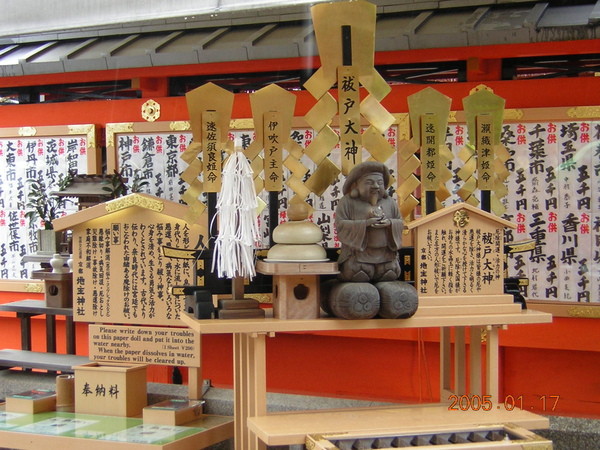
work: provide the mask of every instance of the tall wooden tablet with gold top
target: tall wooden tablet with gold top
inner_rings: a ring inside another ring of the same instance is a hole
[[[411,119],[412,139],[414,145],[404,147],[399,157],[407,162],[399,170],[400,177],[399,190],[401,202],[401,214],[406,218],[415,206],[415,201],[411,199],[412,193],[420,183],[423,193],[421,200],[425,199],[425,215],[435,211],[441,207],[440,202],[451,196],[445,184],[452,177],[452,173],[447,167],[448,162],[453,158],[452,154],[444,142],[451,104],[451,99],[432,88],[428,87],[408,97],[409,114]],[[413,172],[420,167],[421,181],[416,180]],[[415,153],[420,147],[420,165]]]
[[[189,223],[193,223],[202,213],[206,207],[199,199],[201,192],[214,193],[219,191],[221,183],[222,150],[231,152],[234,143],[228,138],[229,126],[232,114],[234,94],[212,83],[208,83],[187,93],[186,98],[193,136],[193,142],[180,157],[189,165],[187,169],[180,176],[189,186],[182,198],[190,208],[184,219]],[[202,161],[197,157],[202,153]]]
[[[494,213],[499,216],[505,212],[505,208],[500,199],[508,193],[503,181],[508,177],[509,172],[505,165],[510,156],[508,151],[502,144],[500,140],[505,100],[495,94],[486,87],[473,91],[463,101],[469,136],[469,144],[459,151],[459,157],[465,163],[457,175],[465,181],[464,185],[458,192],[459,196],[466,202],[476,205],[480,202],[473,195],[475,190],[479,188],[481,199],[481,208],[486,211]]]
[[[319,167],[306,184],[314,187],[326,185],[337,176],[336,166],[328,157],[333,148],[339,144],[341,148],[341,172],[346,176],[353,167],[364,161],[363,148],[369,152],[371,158],[383,163],[396,151],[382,134],[394,123],[394,118],[379,102],[392,90],[374,67],[374,55],[376,6],[361,0],[350,2],[324,3],[313,6],[311,11],[322,65],[304,86],[318,101],[305,117],[310,126],[317,132],[315,139],[306,147],[305,154]],[[339,137],[331,127],[332,120],[337,114],[339,121]],[[310,192],[302,192],[301,185],[292,188],[300,197]],[[337,101],[329,91],[337,86]],[[318,174],[321,179],[312,179]],[[310,187],[308,191],[317,192]],[[366,123],[366,129],[361,128]]]

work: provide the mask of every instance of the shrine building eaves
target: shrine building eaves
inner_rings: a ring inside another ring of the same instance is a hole
[[[256,8],[239,11],[116,23],[54,31],[9,35],[0,31],[0,77],[8,77],[116,69],[170,66],[219,62],[239,62],[264,59],[309,57],[318,55],[310,14],[310,5],[305,4],[286,7]],[[597,39],[600,25],[600,1],[523,2],[512,0],[469,0],[409,1],[375,0],[378,10],[376,37],[376,52],[437,48]]]

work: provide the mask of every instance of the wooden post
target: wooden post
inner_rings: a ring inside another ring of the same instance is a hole
[[[56,353],[56,319],[54,315],[46,315],[46,347],[48,353]]]
[[[32,341],[31,332],[31,314],[25,313],[17,313],[17,317],[20,319],[21,331],[21,346],[22,350],[31,350],[31,339]]]
[[[440,401],[444,402],[448,401],[448,396],[452,393],[451,372],[451,328],[447,327],[440,328]]]
[[[269,246],[271,247],[275,244],[273,240],[273,233],[275,229],[278,225],[279,219],[279,213],[278,196],[279,192],[272,191],[274,192],[269,192]]]
[[[244,298],[244,278],[239,276],[236,276],[232,278],[232,299],[235,300],[243,300]]]
[[[466,342],[465,337],[466,331],[466,327],[455,327],[455,340],[454,363],[455,382],[454,383],[454,393],[459,396],[466,394]]]
[[[481,327],[475,326],[471,326],[469,329],[470,336],[469,355],[469,371],[470,375],[469,380],[469,392],[470,396],[477,395],[481,396],[483,394],[482,385],[481,336]]]
[[[201,367],[189,367],[188,372],[188,396],[190,400],[198,400],[202,398],[203,394],[202,395],[203,382],[202,375],[202,371]]]
[[[70,316],[66,316],[66,326],[65,324],[66,332],[66,346],[67,354],[76,355],[76,330],[73,317],[71,314]]]
[[[259,440],[254,434],[249,431],[247,421],[248,417],[266,416],[266,367],[265,360],[266,354],[265,333],[234,333],[234,395],[235,448],[241,450],[266,450],[266,444]]]
[[[217,225],[217,221],[212,219],[215,219],[217,212],[217,194],[214,192],[208,192],[207,195],[207,201],[208,219],[209,231],[208,248],[212,250],[214,249],[214,242],[217,236],[218,232]]]
[[[499,345],[498,334],[498,327],[494,326],[487,326],[487,333],[486,358],[486,391],[488,395],[491,395],[491,400],[493,404],[498,404],[499,398],[499,379],[498,375],[499,361],[499,354],[498,349]]]

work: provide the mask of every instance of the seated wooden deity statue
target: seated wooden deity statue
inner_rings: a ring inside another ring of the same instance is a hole
[[[343,187],[343,197],[340,201],[336,210],[336,225],[339,239],[342,244],[340,256],[338,262],[340,270],[339,279],[343,281],[358,282],[374,282],[398,280],[400,273],[397,251],[401,248],[403,223],[397,204],[388,194],[387,189],[389,185],[389,171],[384,164],[374,161],[368,161],[355,166],[348,176]]]

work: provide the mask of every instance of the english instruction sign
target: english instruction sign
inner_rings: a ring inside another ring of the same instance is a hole
[[[106,325],[89,325],[89,343],[90,359],[99,362],[133,363],[195,367],[200,367],[200,337],[198,333],[192,330],[184,328]]]

